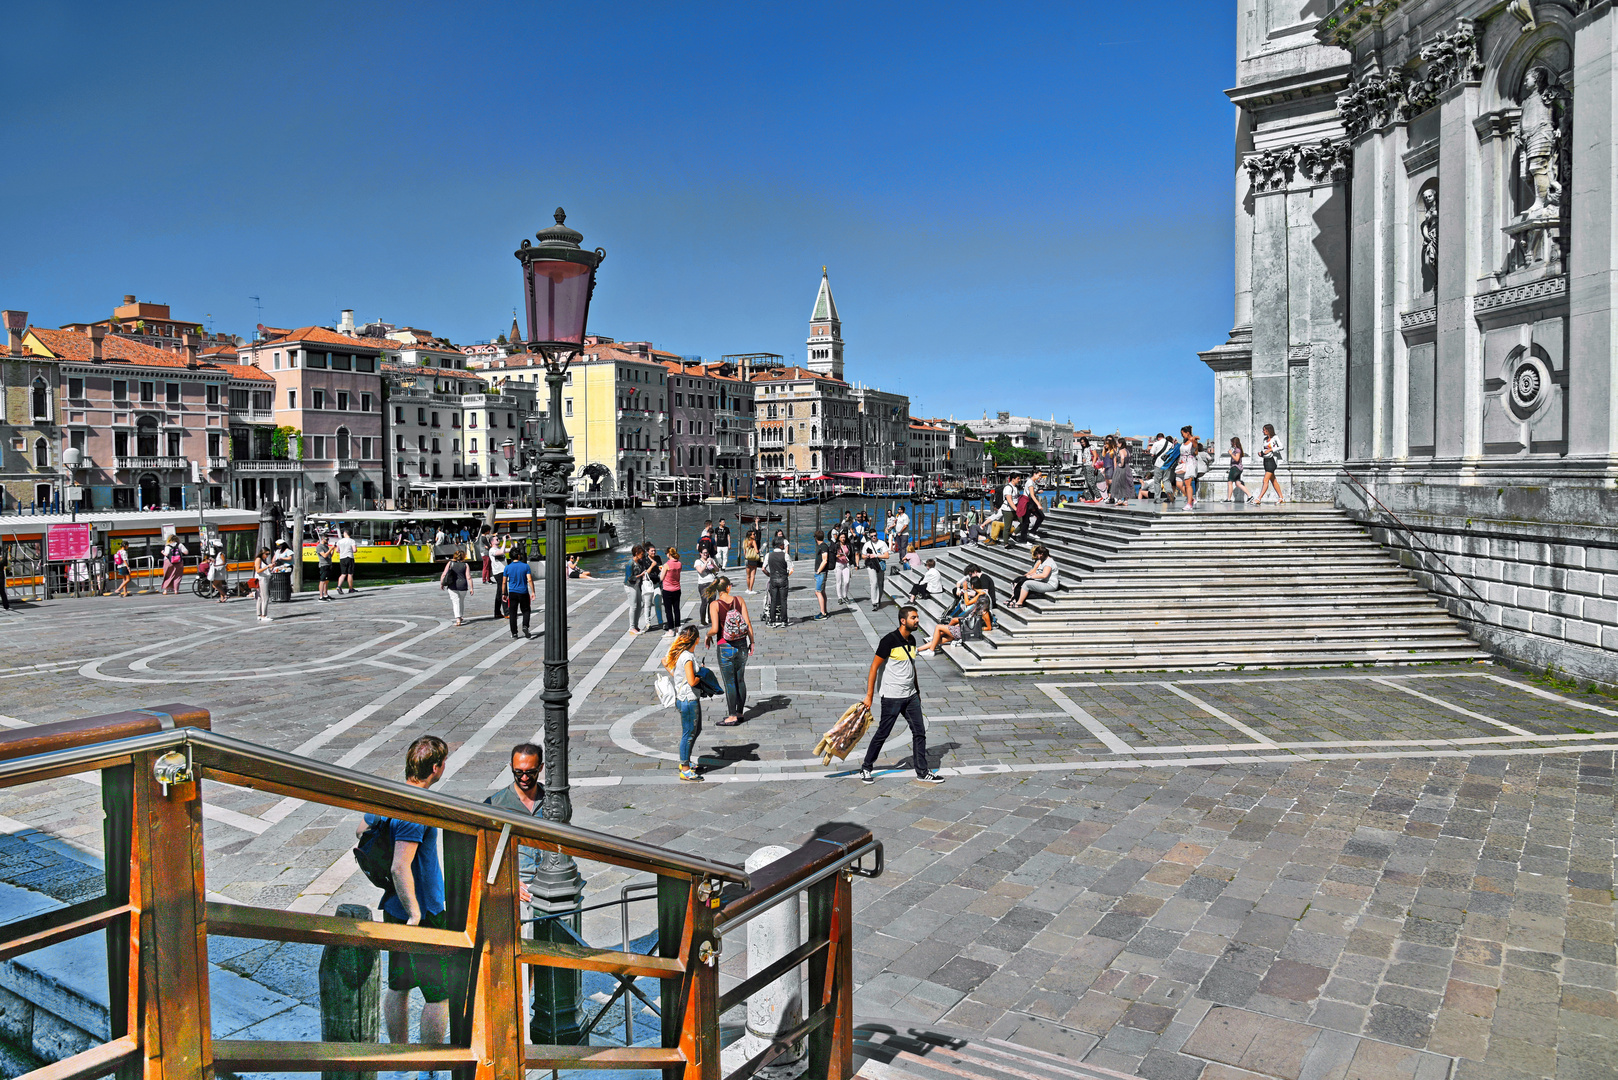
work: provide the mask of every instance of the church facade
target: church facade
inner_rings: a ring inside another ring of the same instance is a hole
[[[1238,0],[1238,78],[1229,96],[1238,107],[1235,155],[1235,319],[1228,341],[1200,355],[1215,372],[1215,438],[1220,452],[1237,436],[1252,454],[1269,423],[1286,445],[1279,476],[1288,498],[1335,502],[1368,523],[1486,644],[1508,660],[1609,683],[1618,682],[1618,94],[1618,11],[1611,0],[1340,0]]]

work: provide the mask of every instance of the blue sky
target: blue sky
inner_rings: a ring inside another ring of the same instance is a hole
[[[3,35],[14,62],[0,67],[11,159],[0,175],[6,257],[0,265],[0,306],[27,309],[38,326],[104,316],[128,292],[245,336],[261,318],[270,325],[332,324],[341,308],[472,342],[505,330],[521,291],[514,249],[562,204],[590,246],[605,246],[591,329],[692,355],[767,350],[800,359],[821,265],[829,266],[847,341],[848,378],[911,394],[915,413],[967,417],[1002,408],[1137,434],[1190,422],[1211,427],[1211,375],[1193,353],[1223,342],[1231,321],[1232,108],[1220,92],[1233,81],[1234,5],[1210,0],[1153,3],[1081,0],[1048,4],[192,4],[21,4],[10,7]]]

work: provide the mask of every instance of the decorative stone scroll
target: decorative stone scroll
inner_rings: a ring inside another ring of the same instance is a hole
[[[1323,139],[1315,143],[1305,143],[1269,149],[1249,155],[1244,161],[1253,191],[1258,193],[1284,190],[1298,173],[1313,184],[1346,181],[1352,172],[1352,150],[1346,142]]]

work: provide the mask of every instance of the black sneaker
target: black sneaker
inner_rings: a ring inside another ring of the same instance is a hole
[[[867,784],[871,784],[875,782],[875,777],[872,770],[867,768],[860,769],[860,778],[863,783]]]
[[[940,775],[936,772],[928,772],[916,778],[917,782],[932,784],[941,784],[945,782],[945,778]]]

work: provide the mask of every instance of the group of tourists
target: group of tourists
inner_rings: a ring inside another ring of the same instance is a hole
[[[1183,426],[1178,439],[1159,431],[1142,449],[1146,471],[1144,477],[1137,474],[1129,444],[1113,434],[1097,442],[1085,435],[1078,440],[1084,502],[1123,506],[1137,498],[1154,499],[1165,509],[1184,499],[1183,511],[1195,510],[1200,483],[1217,483],[1206,479],[1216,470],[1215,446],[1195,435],[1191,425]],[[1248,455],[1239,437],[1231,437],[1226,456],[1226,502],[1233,501],[1237,489],[1257,505],[1272,490],[1278,504],[1285,501],[1276,478],[1276,468],[1283,455],[1283,445],[1272,424],[1264,424],[1260,456],[1264,476],[1257,496],[1242,481]]]

